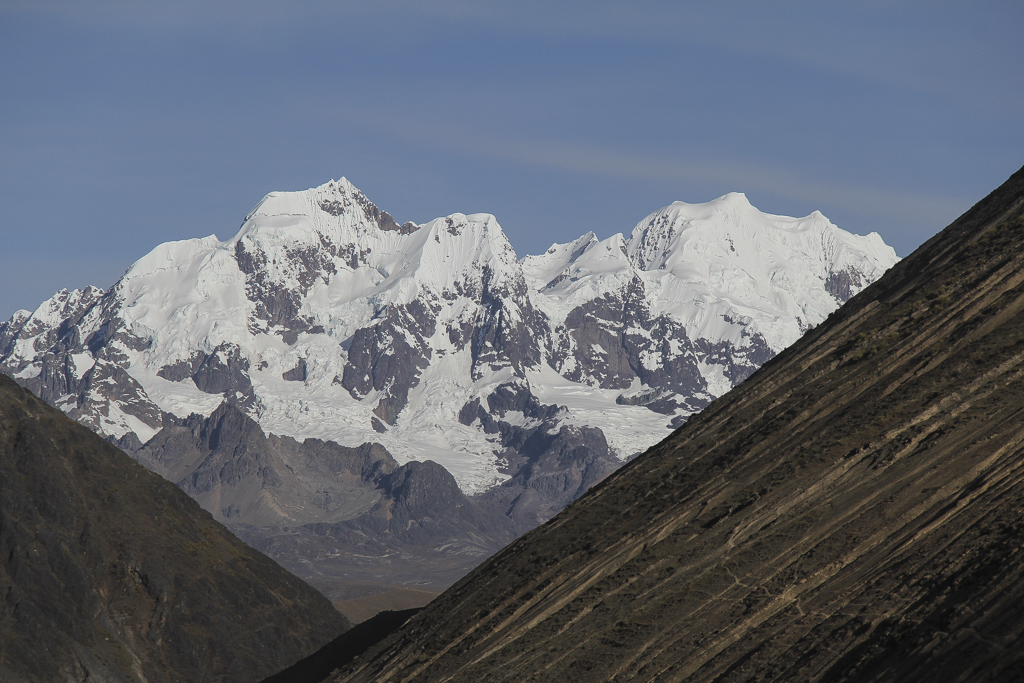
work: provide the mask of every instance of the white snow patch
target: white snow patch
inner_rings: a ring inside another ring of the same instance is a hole
[[[565,379],[547,365],[538,370],[527,373],[533,393],[542,403],[563,406],[569,411],[560,418],[560,424],[599,427],[604,433],[609,445],[620,459],[625,459],[632,455],[643,451],[665,438],[672,430],[667,426],[672,417],[655,413],[641,406],[618,405],[615,400],[623,391],[597,388]]]
[[[96,361],[89,353],[70,354],[74,367],[76,376],[80,379],[84,376],[86,372],[94,366]]]
[[[31,379],[39,376],[42,371],[42,366],[34,363],[27,366],[12,376],[16,379]]]
[[[732,389],[732,383],[726,375],[724,366],[719,364],[697,362],[698,368],[707,385],[709,394],[713,397],[720,397]]]

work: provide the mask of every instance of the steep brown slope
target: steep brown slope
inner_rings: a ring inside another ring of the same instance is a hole
[[[1024,680],[1024,169],[791,348],[658,446],[617,473],[548,523],[520,539],[434,601],[406,626],[333,680],[351,681],[941,681]]]
[[[183,492],[5,377],[0,375],[0,681],[11,683],[66,681],[115,682],[256,681],[315,651],[349,625],[323,596],[235,538]]]

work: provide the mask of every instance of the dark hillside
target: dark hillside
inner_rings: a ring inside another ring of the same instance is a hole
[[[313,654],[307,657],[281,672],[263,680],[261,683],[318,683],[326,678],[336,669],[354,660],[373,645],[403,625],[410,618],[419,612],[421,607],[397,611],[382,611],[344,633]]]
[[[1024,681],[1024,169],[806,336],[663,442],[618,472],[546,524],[518,540],[432,602],[423,612],[332,681]]]
[[[349,626],[323,596],[233,536],[183,492],[4,376],[0,378],[0,682],[15,683],[66,681],[115,682],[256,681],[312,653]]]

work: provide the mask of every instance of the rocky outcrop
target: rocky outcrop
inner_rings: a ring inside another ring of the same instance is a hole
[[[543,425],[530,431],[514,452],[518,455],[518,461],[508,467],[515,474],[508,480],[477,496],[478,501],[497,508],[512,520],[518,533],[523,533],[545,522],[621,466],[620,462],[611,454],[603,434],[600,430],[587,427],[562,426],[551,434]]]
[[[380,478],[379,487],[383,494],[375,505],[357,517],[330,525],[322,523],[308,526],[313,533],[338,539],[348,553],[382,556],[398,548],[417,548],[436,551],[451,555],[468,555],[478,561],[491,554],[514,538],[512,526],[504,515],[475,503],[462,493],[451,474],[441,466],[431,461],[419,462],[413,461]]]
[[[240,355],[238,347],[230,344],[221,344],[212,353],[201,355],[202,359],[190,377],[192,381],[199,390],[208,394],[222,395],[230,402],[246,407],[255,403],[256,399],[249,374],[249,361]]]
[[[546,524],[525,535],[433,602],[405,626],[330,680],[477,681],[937,681],[1016,680],[1024,669],[1024,562],[1022,413],[1024,398],[1024,179],[1023,170],[735,389],[706,408],[671,437],[621,469]]]
[[[699,411],[715,397],[715,390],[710,390],[701,368],[702,364],[722,367],[730,382],[737,384],[774,355],[761,334],[753,333],[744,345],[689,338],[684,325],[665,315],[652,315],[642,279],[635,277],[621,289],[590,301],[572,310],[555,332],[551,362],[566,378],[583,383],[594,380],[601,388],[628,389],[637,384],[645,388],[638,395],[657,396],[657,401],[631,400],[625,395],[619,405],[643,405],[656,412],[674,416],[681,410],[688,415]]]
[[[399,467],[386,450],[374,443],[352,448],[312,439],[300,443],[288,437],[266,436],[259,425],[233,405],[225,401],[208,419],[198,415],[165,428],[133,455],[140,463],[177,484],[223,523],[278,527],[348,518],[370,508],[382,494],[376,489],[379,478]]]
[[[308,369],[304,358],[299,358],[295,367],[282,373],[282,378],[287,381],[292,381],[305,382],[308,376]]]
[[[260,679],[310,654],[348,626],[325,598],[273,562],[242,543],[175,486],[139,466],[120,451],[44,403],[6,377],[0,376],[0,596],[0,679],[19,683],[60,681],[147,681],[154,683],[187,680],[251,681]]]
[[[386,307],[381,313],[377,325],[358,329],[353,335],[341,383],[355,399],[363,398],[372,391],[382,393],[373,411],[375,415],[389,425],[394,425],[398,415],[408,402],[409,391],[418,385],[421,372],[429,365],[432,352],[427,340],[435,334],[435,317],[438,313],[417,300],[405,306]]]
[[[522,533],[544,522],[620,466],[621,462],[612,452],[601,429],[559,424],[565,411],[557,406],[541,404],[524,381],[511,381],[498,386],[486,399],[486,409],[477,398],[463,407],[458,419],[465,425],[480,425],[486,433],[497,435],[504,450],[504,469],[512,477],[474,497],[485,507],[497,509],[511,519],[517,532]]]

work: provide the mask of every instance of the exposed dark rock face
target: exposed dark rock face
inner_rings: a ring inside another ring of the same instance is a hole
[[[20,340],[32,340],[33,349],[42,352],[51,348],[81,321],[81,320],[103,296],[103,290],[91,286],[81,290],[69,291],[65,289],[55,295],[49,302],[50,309],[46,312],[49,318],[61,321],[58,326],[49,326],[36,319],[25,317],[15,317],[0,325],[0,358],[7,359],[14,350],[14,344]],[[15,371],[23,368],[10,368]]]
[[[76,388],[79,395],[83,397],[76,407],[67,412],[68,416],[87,426],[98,428],[115,402],[121,412],[135,417],[147,425],[156,427],[163,424],[163,413],[148,397],[140,384],[118,365],[98,360],[90,370],[86,372],[80,385]]]
[[[246,682],[257,680],[309,654],[347,628],[347,621],[317,592],[232,536],[182,491],[136,464],[120,451],[44,403],[6,377],[0,376],[0,596],[0,679],[14,683],[63,681],[160,682],[209,680]]]
[[[258,425],[232,405],[224,403],[207,419],[197,416],[166,428],[134,454],[139,462],[177,484],[237,534],[335,599],[355,597],[346,592],[346,582],[401,584],[405,582],[436,589],[447,587],[479,562],[514,538],[513,524],[500,512],[472,501],[461,492],[451,474],[435,462],[412,462],[399,466],[382,446],[368,443],[354,449],[310,438],[301,443],[288,437],[266,436]]]
[[[1011,681],[1024,676],[1024,468],[1024,274],[1024,174],[1023,170],[734,390],[692,418],[670,438],[625,466],[546,524],[525,535],[434,601],[406,625],[330,680],[337,681],[829,681]]]
[[[530,426],[514,425],[504,420],[510,412],[520,413],[531,420],[547,422],[549,427],[554,426],[551,422],[560,412],[556,405],[544,405],[533,395],[526,381],[517,378],[499,385],[486,399],[487,406],[485,409],[478,398],[464,405],[459,414],[460,423],[471,426],[478,419],[486,434],[502,434],[502,445],[506,447],[517,448],[537,429],[536,424]]]
[[[372,508],[358,517],[331,525],[321,524],[309,525],[314,533],[344,540],[344,547],[352,553],[377,555],[400,546],[447,550],[449,554],[456,552],[476,557],[478,561],[514,538],[513,530],[507,518],[495,511],[479,506],[463,494],[451,474],[437,463],[413,461],[380,478],[379,486],[384,495]]]
[[[564,376],[575,381],[585,381],[588,375],[594,376],[601,386],[620,389],[628,387],[637,374],[637,332],[645,331],[638,318],[651,325],[646,311],[638,311],[634,308],[639,301],[642,305],[642,283],[637,278],[622,291],[608,294],[575,309],[567,317],[564,330],[553,359],[557,367],[565,367],[570,356],[574,359]]]
[[[486,365],[494,371],[509,364],[519,374],[526,367],[534,367],[542,361],[537,331],[546,328],[546,318],[533,308],[528,296],[525,282],[521,277],[508,282],[496,283],[492,272],[485,267],[483,274],[481,291],[466,293],[473,298],[478,297],[481,303],[480,311],[469,339],[473,361],[473,375],[476,380],[482,376],[481,367]],[[518,315],[512,314],[512,310],[518,311]]]
[[[157,428],[163,423],[163,412],[149,398],[140,384],[122,368],[127,350],[144,350],[148,343],[134,335],[116,319],[117,302],[113,297],[94,287],[73,291],[62,291],[49,302],[50,310],[44,314],[62,320],[58,326],[46,326],[37,319],[12,319],[0,327],[0,372],[17,377],[17,381],[48,403],[60,404],[66,414],[96,431],[103,432],[112,409],[139,419],[146,427]],[[16,352],[16,344],[30,342],[39,353],[31,364]],[[83,335],[82,327],[90,318],[115,317],[91,334]],[[92,364],[86,369],[79,368],[78,363]]]
[[[243,406],[249,406],[255,403],[256,399],[248,372],[249,368],[249,361],[240,355],[237,345],[223,344],[215,349],[212,353],[205,356],[191,376],[192,381],[199,390],[211,394],[222,394],[230,402]]]
[[[257,321],[262,321],[271,328],[279,328],[283,340],[289,344],[294,344],[300,333],[318,329],[309,318],[299,315],[302,298],[318,280],[327,283],[337,270],[332,257],[338,256],[338,247],[322,239],[322,244],[317,246],[297,246],[284,249],[284,263],[274,263],[274,268],[267,267],[271,260],[260,245],[249,236],[245,236],[235,244],[235,259],[239,268],[246,276],[246,293],[248,298],[256,304],[255,319],[250,320],[250,327],[254,332],[262,329]],[[298,287],[282,287],[272,276],[282,271],[298,282]]]
[[[744,332],[742,336],[749,341],[746,346],[737,347],[726,342],[713,342],[703,339],[694,340],[694,346],[698,354],[708,361],[725,366],[725,376],[733,385],[737,385],[748,377],[758,368],[774,356],[774,352],[769,348],[762,335],[758,334],[751,335]]]
[[[208,418],[194,415],[181,423],[164,429],[133,455],[140,463],[177,484],[195,498],[221,522],[273,526],[289,526],[336,517],[347,518],[371,507],[380,496],[375,484],[381,476],[395,470],[398,465],[383,447],[371,443],[353,449],[313,439],[300,443],[288,437],[266,436],[259,425],[230,403],[224,403]]]
[[[513,476],[500,485],[475,496],[476,500],[487,507],[496,508],[511,519],[518,533],[523,533],[546,521],[622,464],[612,453],[602,431],[597,428],[560,425],[557,419],[561,411],[557,406],[542,404],[530,391],[526,381],[516,380],[501,385],[487,397],[488,410],[484,408],[478,399],[466,404],[460,412],[459,421],[469,426],[478,420],[485,432],[499,435],[505,451],[505,471]],[[530,422],[508,421],[509,413],[520,413]]]
[[[477,496],[478,501],[496,507],[512,520],[518,533],[523,533],[543,523],[621,466],[621,462],[611,454],[604,436],[599,429],[587,427],[561,426],[556,433],[550,434],[546,424],[533,430],[514,452],[518,455],[517,462],[509,469],[515,473],[511,479]]]
[[[401,234],[409,234],[418,230],[420,226],[408,221],[400,226],[389,213],[380,209],[361,192],[356,191],[352,199],[344,195],[340,200],[324,200],[319,203],[319,208],[325,212],[335,216],[343,215],[348,207],[354,203],[358,205],[368,221],[377,225],[380,230],[397,232]]]
[[[774,355],[762,336],[746,334],[747,344],[739,347],[729,343],[689,338],[683,325],[664,315],[652,316],[642,280],[636,276],[627,285],[574,309],[553,333],[553,351],[550,363],[566,377],[578,382],[591,381],[604,388],[625,390],[636,380],[645,388],[643,394],[663,396],[661,401],[636,399],[624,395],[620,404],[644,405],[657,413],[671,414],[680,408],[697,412],[713,399],[699,367],[700,362],[726,366],[726,375],[735,385]]]
[[[283,373],[281,377],[287,381],[297,381],[304,382],[308,377],[306,359],[300,358],[294,368]]]
[[[825,281],[825,288],[833,297],[840,304],[850,299],[855,291],[857,291],[862,287],[864,283],[862,275],[858,272],[851,269],[830,272]]]
[[[195,353],[187,360],[181,360],[175,363],[166,365],[159,369],[157,373],[158,376],[173,382],[178,382],[187,379],[192,378],[207,359],[207,355],[202,353]]]
[[[434,334],[435,324],[432,310],[417,299],[406,306],[389,307],[381,313],[380,322],[373,326],[359,329],[353,336],[341,384],[357,399],[375,390],[384,392],[373,412],[388,425],[394,424],[398,414],[407,403],[409,391],[418,384],[420,372],[428,366],[432,352],[425,340]]]

